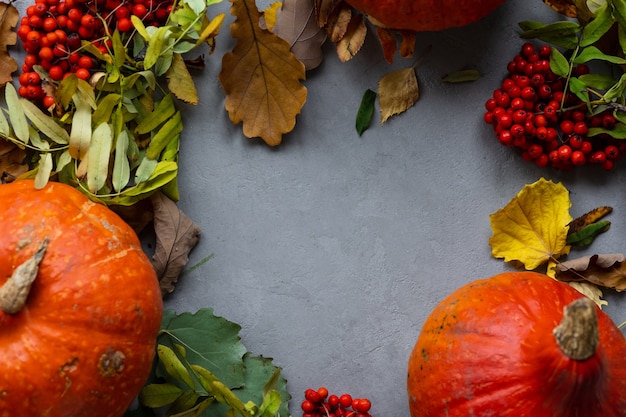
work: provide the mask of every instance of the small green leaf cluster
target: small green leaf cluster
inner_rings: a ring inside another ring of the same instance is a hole
[[[576,2],[578,12],[577,21],[569,20],[546,23],[534,21],[525,21],[518,23],[523,31],[521,35],[522,39],[538,39],[553,45],[550,61],[551,70],[557,75],[566,79],[567,89],[582,101],[591,115],[599,114],[607,110],[612,111],[618,122],[614,129],[606,129],[602,127],[590,127],[587,137],[606,134],[616,139],[626,139],[626,74],[624,74],[626,49],[626,2],[619,0],[608,0],[603,3],[597,4],[593,11],[589,9],[585,2]],[[574,68],[580,64],[590,65],[598,63],[606,64],[604,71],[578,75],[574,73]],[[615,70],[622,74],[617,80],[614,76]]]
[[[242,344],[239,336],[240,326],[214,314],[211,309],[202,309],[194,314],[188,313],[177,315],[170,311],[165,312],[161,333],[157,343],[157,356],[152,374],[140,395],[140,409],[127,412],[127,416],[154,416],[152,409],[167,408],[166,416],[199,416],[220,415],[250,417],[289,417],[287,406],[290,396],[286,388],[286,381],[281,375],[281,369],[273,365],[271,359],[251,355]]]
[[[5,92],[6,109],[0,110],[0,136],[29,151],[29,170],[24,177],[35,178],[36,187],[41,188],[52,178],[75,186],[95,200],[112,205],[131,205],[160,189],[175,202],[178,198],[177,182],[180,135],[183,129],[182,115],[176,106],[176,100],[197,104],[197,91],[181,55],[207,44],[212,47],[224,16],[210,20],[207,16],[208,7],[220,0],[180,0],[175,3],[166,25],[145,27],[140,19],[133,15],[135,31],[122,33],[105,28],[105,39],[100,40],[107,50],[101,50],[89,41],[83,40],[81,50],[94,58],[99,68],[87,83],[72,73],[59,82],[52,81],[42,66],[34,68],[50,87],[56,100],[55,108],[42,110],[24,98],[19,98],[14,87],[8,85]]]

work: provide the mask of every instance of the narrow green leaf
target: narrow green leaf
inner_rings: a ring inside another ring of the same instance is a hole
[[[91,140],[88,156],[87,179],[87,186],[90,191],[95,194],[105,185],[108,176],[110,155],[112,143],[112,131],[111,126],[107,123],[102,123],[94,129]]]
[[[7,119],[6,120],[4,109],[0,109],[0,135],[9,136],[10,134],[10,126]]]
[[[163,26],[158,28],[149,41],[144,60],[144,68],[149,69],[153,67],[157,62],[158,58],[163,54],[170,32],[168,26]]]
[[[56,90],[57,99],[59,100],[63,107],[67,107],[71,102],[73,97],[77,90],[78,86],[78,77],[73,73],[63,79],[59,85]]]
[[[613,26],[614,22],[612,14],[612,9],[606,4],[595,12],[595,18],[583,27],[582,35],[580,41],[580,46],[585,47],[595,43]]]
[[[443,77],[442,76],[442,81],[448,83],[459,83],[475,81],[479,79],[482,75],[479,70],[473,69],[466,69],[452,72],[447,74]]]
[[[62,170],[68,165],[69,165],[72,160],[72,158],[69,152],[69,149],[64,150],[64,151],[57,155],[56,166],[56,172],[58,172]]]
[[[221,381],[217,380],[211,372],[200,366],[196,365],[192,365],[192,369],[199,375],[203,386],[207,391],[215,397],[216,401],[227,404],[230,407],[235,410],[244,417],[252,417],[242,401],[225,385]]]
[[[129,140],[129,136],[127,130],[122,130],[116,140],[114,162],[112,176],[112,184],[115,191],[120,191],[130,182],[130,165],[127,154]]]
[[[66,130],[62,127],[50,116],[41,111],[40,108],[30,101],[25,99],[19,99],[26,116],[39,131],[45,135],[51,140],[59,144],[65,144],[69,143],[70,137]]]
[[[604,53],[594,46],[589,46],[582,49],[581,53],[574,58],[573,63],[577,65],[580,64],[587,63],[593,60],[601,60],[616,64],[626,64],[626,59],[611,55],[604,54]]]
[[[592,243],[595,238],[600,234],[609,230],[611,223],[607,220],[601,220],[583,227],[582,229],[576,232],[567,235],[566,242],[568,245],[579,246],[587,246]]]
[[[41,154],[37,169],[37,173],[34,180],[34,185],[36,189],[40,189],[44,188],[48,181],[53,168],[53,162],[52,155],[47,152]]]
[[[626,29],[618,24],[617,30],[618,34],[618,42],[620,47],[623,54],[626,54]]]
[[[177,163],[173,161],[162,161],[157,164],[152,173],[152,174],[146,181],[139,183],[135,186],[126,188],[121,195],[115,197],[110,200],[112,203],[124,206],[129,206],[149,196],[172,181],[177,177],[178,167]]]
[[[9,118],[15,135],[17,139],[24,143],[28,143],[29,137],[29,128],[27,120],[16,91],[12,83],[7,83],[5,86],[5,99],[8,110]]]
[[[263,397],[263,401],[259,409],[259,417],[276,417],[277,414],[282,404],[281,396],[279,392],[275,390],[271,390]]]
[[[572,21],[559,21],[547,24],[543,24],[538,22],[526,21],[519,24],[524,31],[519,36],[524,39],[538,39],[551,44],[568,49],[572,49],[576,47],[578,43],[577,33],[581,30],[581,26],[577,23]]]
[[[150,158],[144,157],[137,169],[135,175],[135,183],[139,184],[144,182],[148,180],[152,175],[157,167],[158,161]]]
[[[174,350],[160,343],[157,348],[157,353],[160,360],[164,366],[167,373],[176,380],[184,383],[190,388],[195,389],[195,384],[188,369],[185,366],[180,360]]]
[[[76,109],[73,118],[69,138],[69,148],[70,154],[74,159],[79,160],[84,157],[89,149],[92,136],[91,123],[92,125],[92,113],[91,108],[81,94],[76,93],[73,98]]]
[[[176,401],[184,392],[177,386],[171,383],[163,383],[161,384],[149,384],[144,387],[140,393],[139,397],[139,401],[144,405],[151,408],[158,408],[166,406]]]
[[[126,60],[126,50],[122,41],[119,31],[116,29],[113,34],[111,38],[113,49],[114,60],[113,63],[116,68],[121,68]]]
[[[150,42],[151,38],[146,29],[141,19],[136,16],[131,14],[130,18],[134,28],[145,41]]]
[[[190,412],[204,411],[213,401],[212,397],[207,397],[200,403],[197,402],[200,397],[199,393],[192,391],[186,391],[167,409],[167,415],[170,417],[180,416]],[[202,404],[199,410],[198,408],[197,407]]]
[[[29,139],[32,145],[40,152],[47,152],[50,148],[50,143],[42,139],[39,131],[33,126],[29,126]]]
[[[626,28],[626,3],[622,0],[608,0],[608,3],[613,6],[613,17],[622,28]]]
[[[375,104],[377,93],[370,89],[367,89],[364,94],[362,98],[360,106],[357,113],[356,122],[356,129],[360,137],[366,129],[370,126],[371,120],[374,112]]]
[[[113,109],[120,104],[122,97],[120,94],[112,93],[103,97],[99,102],[97,106],[92,115],[93,123],[97,124],[108,121],[110,120]]]
[[[86,81],[78,78],[77,85],[77,93],[81,95],[81,99],[87,102],[91,108],[95,110],[97,106],[95,95],[95,89]]]
[[[559,50],[555,48],[551,48],[551,52],[549,60],[551,70],[557,75],[563,77],[567,77],[568,75],[570,66],[568,61],[565,57]]]
[[[146,156],[151,159],[157,159],[162,151],[171,140],[175,140],[177,135],[182,132],[183,126],[180,112],[178,110],[153,136],[146,150]]]
[[[139,134],[144,134],[152,131],[169,119],[176,111],[173,98],[171,94],[166,94],[163,98],[157,105],[155,109],[137,125],[135,132]]]

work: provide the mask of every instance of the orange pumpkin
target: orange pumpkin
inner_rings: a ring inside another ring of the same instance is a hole
[[[139,240],[130,227],[105,206],[90,201],[76,189],[60,183],[49,183],[43,190],[35,190],[32,180],[0,185],[0,303],[0,417],[117,417],[123,415],[146,381],[154,357],[156,338],[160,328],[163,308],[161,294],[153,267],[142,250]],[[25,281],[25,276],[35,277],[31,286]]]
[[[473,282],[452,293],[435,308],[426,321],[408,362],[408,391],[411,417],[488,417],[626,417],[626,339],[607,315],[592,302],[570,286],[534,272],[508,272]]]
[[[437,31],[466,25],[481,19],[506,1],[504,0],[345,0],[349,5],[366,13],[385,26],[392,29],[401,29],[413,31]]]

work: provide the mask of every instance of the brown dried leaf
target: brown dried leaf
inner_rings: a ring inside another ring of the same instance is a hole
[[[544,3],[549,6],[556,11],[568,17],[573,18],[577,17],[577,8],[573,0],[544,0]]]
[[[12,73],[18,69],[18,65],[15,59],[10,56],[8,52],[8,46],[16,45],[17,39],[17,34],[13,31],[18,21],[19,17],[19,13],[15,7],[11,4],[4,3],[0,3],[0,87],[4,87],[6,83],[12,81]]]
[[[397,49],[397,40],[392,30],[380,27],[377,27],[376,30],[377,35],[383,51],[383,55],[385,59],[388,63],[392,63]]]
[[[243,134],[249,138],[260,137],[270,146],[275,146],[281,143],[283,134],[291,131],[295,127],[296,117],[306,101],[307,91],[300,81],[305,79],[305,66],[291,53],[289,44],[281,38],[259,26],[260,14],[253,0],[232,0],[231,14],[237,17],[231,25],[231,35],[236,41],[234,49],[223,56],[222,67],[219,78],[223,88],[227,95],[225,106],[233,123],[243,123]]]
[[[612,207],[606,206],[600,206],[580,216],[572,221],[569,226],[569,233],[571,234],[579,231],[585,227],[599,220],[613,211]]]
[[[320,65],[323,59],[323,53],[322,46],[326,40],[327,35],[324,29],[318,26],[314,8],[314,0],[284,0],[282,7],[277,11],[276,22],[274,29],[274,33],[285,40],[290,44],[292,53],[304,64],[307,70],[313,69]]]
[[[367,27],[361,14],[358,14],[351,19],[346,32],[339,42],[337,44],[337,54],[342,62],[346,62],[354,57],[363,46],[367,32]]]
[[[338,7],[334,8],[328,17],[326,27],[327,33],[331,42],[335,43],[340,41],[345,35],[352,18],[352,9],[342,2]]]
[[[585,281],[600,286],[614,289],[617,291],[622,291],[626,290],[626,265],[624,262],[625,258],[623,254],[599,254],[583,257],[557,264],[555,270],[555,278],[561,281],[570,282],[576,282]]]
[[[3,181],[9,182],[13,180],[28,171],[29,168],[26,159],[27,155],[25,150],[8,141],[0,139],[0,175]]]
[[[320,28],[325,27],[328,22],[329,17],[335,7],[335,0],[314,0],[315,4],[315,9],[317,20],[318,25]]]
[[[415,104],[419,97],[419,88],[414,67],[409,68],[397,70],[385,75],[380,79],[378,89],[381,118],[381,124],[386,122],[389,117],[403,112]]]
[[[417,34],[413,31],[399,31],[402,39],[400,49],[400,56],[403,58],[409,58],[413,57],[416,42],[416,38]]]
[[[156,241],[155,252],[153,256],[153,264],[159,278],[160,285],[163,293],[171,293],[175,289],[174,285],[178,280],[180,274],[187,263],[189,254],[199,241],[201,231],[200,227],[185,215],[171,199],[161,192],[156,192],[151,198],[154,214],[154,227],[156,235]]]

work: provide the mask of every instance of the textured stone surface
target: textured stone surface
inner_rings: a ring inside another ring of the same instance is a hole
[[[406,362],[425,318],[437,302],[454,289],[471,280],[491,275],[508,269],[501,261],[491,258],[489,214],[504,206],[524,185],[543,177],[563,182],[571,192],[573,217],[601,204],[614,205],[613,228],[591,246],[597,252],[626,251],[622,237],[626,229],[624,194],[625,172],[564,173],[537,169],[497,143],[490,128],[482,122],[483,103],[502,80],[507,63],[523,44],[518,35],[517,21],[556,19],[556,15],[540,1],[512,1],[472,27],[417,35],[417,54],[432,44],[432,49],[417,69],[422,95],[415,107],[381,127],[376,120],[361,138],[354,129],[355,115],[365,89],[376,89],[378,79],[388,71],[414,64],[411,60],[397,59],[391,67],[382,58],[376,38],[371,35],[363,50],[350,62],[342,65],[328,44],[324,64],[308,74],[309,97],[295,128],[275,150],[242,135],[240,126],[232,126],[223,108],[223,94],[216,79],[222,53],[233,46],[226,27],[219,36],[217,53],[207,58],[207,69],[199,78],[201,104],[184,112],[185,126],[181,150],[181,206],[205,231],[192,256],[190,265],[213,253],[214,258],[182,279],[168,306],[181,312],[211,306],[216,313],[241,324],[244,344],[256,354],[273,357],[276,364],[283,367],[293,397],[292,414],[301,415],[298,406],[305,388],[325,385],[333,392],[370,397],[375,416],[408,416],[405,382]],[[478,68],[485,76],[475,83],[447,85],[439,81],[444,74],[467,67]],[[619,322],[626,320],[626,303],[618,295],[607,293],[610,304],[606,310]]]

